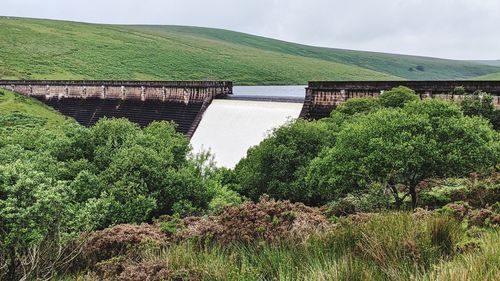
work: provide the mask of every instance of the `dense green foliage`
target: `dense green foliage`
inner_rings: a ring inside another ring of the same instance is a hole
[[[463,110],[465,115],[472,116],[479,116],[489,120],[493,126],[496,130],[500,130],[500,109],[495,109],[493,102],[493,97],[483,92],[476,92],[471,94],[465,94],[465,97],[461,104]]]
[[[329,124],[320,121],[316,122],[311,122],[299,120],[281,127],[275,130],[270,137],[265,140],[259,145],[250,149],[246,158],[242,159],[235,168],[235,172],[239,176],[242,194],[256,200],[263,194],[267,194],[278,199],[289,199],[297,201],[307,202],[314,201],[315,195],[304,191],[306,190],[304,179],[307,171],[307,165],[333,138]]]
[[[493,172],[500,158],[499,133],[493,130],[490,123],[481,117],[490,114],[492,108],[491,99],[484,98],[479,109],[477,103],[478,98],[466,99],[461,107],[446,101],[435,99],[421,101],[411,89],[399,87],[386,92],[377,99],[366,98],[349,100],[334,111],[330,118],[314,122],[299,121],[278,129],[259,145],[250,149],[246,158],[240,162],[235,170],[244,194],[254,199],[263,194],[280,199],[288,199],[317,205],[340,199],[349,194],[358,194],[376,188],[393,195],[382,201],[374,197],[370,199],[398,208],[410,197],[414,209],[417,204],[417,185],[428,178],[444,178],[454,176],[465,176],[472,172],[487,173]],[[314,144],[313,150],[306,144]],[[324,130],[318,132],[318,126]]]
[[[382,107],[393,108],[402,108],[406,104],[410,102],[419,100],[419,98],[414,91],[406,87],[400,86],[385,92],[379,97],[379,102]]]
[[[143,129],[124,119],[110,120],[102,119],[94,127],[87,129],[71,121],[64,123],[57,129],[47,130],[44,126],[46,119],[14,113],[0,116],[1,134],[0,143],[0,264],[7,264],[8,277],[14,280],[23,266],[22,260],[48,241],[53,247],[47,246],[33,258],[33,262],[49,261],[58,262],[57,247],[81,232],[97,229],[120,223],[143,223],[162,215],[177,213],[184,215],[204,212],[209,206],[215,209],[228,203],[242,201],[236,193],[222,186],[218,170],[207,164],[206,158],[189,158],[190,148],[188,139],[176,132],[173,124],[165,122],[156,122]]]
[[[47,79],[102,79],[195,80],[218,79],[231,80],[239,84],[303,84],[311,80],[367,80],[422,79],[464,79],[499,72],[500,68],[479,63],[335,49],[312,47],[229,31],[203,28],[168,26],[124,26],[91,24],[57,21],[0,17],[0,78]]]
[[[480,119],[466,117],[452,118],[439,116],[431,120],[429,114],[419,114],[409,113],[404,110],[384,109],[376,112],[350,120],[339,133],[335,145],[331,148],[327,149],[311,163],[307,181],[310,188],[323,196],[325,201],[337,198],[349,192],[362,190],[374,184],[380,184],[393,192],[398,208],[404,200],[397,195],[401,190],[398,186],[406,187],[405,195],[412,197],[414,208],[417,201],[416,186],[423,180],[435,177],[464,176],[472,172],[487,172],[495,166],[500,158],[499,135],[491,129],[488,123]]]

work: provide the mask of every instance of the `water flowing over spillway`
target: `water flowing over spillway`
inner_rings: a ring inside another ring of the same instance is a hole
[[[218,165],[230,168],[234,167],[239,160],[246,155],[247,149],[261,142],[271,130],[284,124],[289,120],[293,119],[298,117],[302,107],[302,103],[271,102],[231,100],[214,100],[205,113],[191,141],[195,153],[209,149],[215,155],[215,159]]]

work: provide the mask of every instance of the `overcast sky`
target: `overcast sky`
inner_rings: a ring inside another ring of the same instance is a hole
[[[312,45],[340,48],[420,55],[459,59],[500,59],[500,0],[244,0],[50,0],[0,0],[0,14],[6,16],[33,17],[104,23],[186,25],[222,28]]]

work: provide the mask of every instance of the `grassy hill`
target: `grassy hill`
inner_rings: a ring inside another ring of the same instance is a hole
[[[173,26],[117,26],[45,20],[0,17],[0,79],[125,79],[148,80],[192,80],[227,79],[239,84],[302,84],[310,80],[377,80],[400,79],[465,79],[500,72],[500,67],[470,62],[323,48],[306,46],[235,32],[215,29]]]
[[[50,107],[35,99],[20,95],[6,90],[0,89],[0,129],[7,127],[39,122],[48,128],[55,128],[60,125],[66,120],[70,118],[64,116]]]
[[[500,72],[498,73],[494,73],[481,76],[477,77],[473,78],[475,79],[480,80],[500,80]]]
[[[495,66],[499,66],[500,68],[500,60],[477,60],[479,61],[475,61],[473,62],[480,63],[486,65]]]

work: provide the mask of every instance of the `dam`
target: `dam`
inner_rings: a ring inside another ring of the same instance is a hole
[[[320,119],[329,116],[332,110],[346,101],[351,98],[376,97],[380,96],[383,92],[399,86],[403,86],[413,89],[421,99],[438,97],[444,99],[459,102],[463,100],[464,96],[455,94],[453,90],[460,86],[468,93],[472,93],[478,91],[482,91],[492,95],[494,99],[494,106],[500,109],[500,81],[480,81],[467,80],[463,81],[327,81],[309,82],[306,90],[306,94],[303,108],[300,114],[300,118],[311,119]]]
[[[144,127],[154,121],[174,121],[177,125],[177,131],[191,137],[194,133],[206,109],[214,98],[225,96],[232,93],[232,82],[226,81],[92,81],[88,80],[80,81],[56,80],[0,80],[0,87],[27,96],[35,98],[54,108],[65,115],[72,117],[81,124],[85,126],[92,126],[102,117],[115,118],[126,118]]]
[[[209,150],[215,155],[215,160],[220,166],[233,167],[245,155],[247,150],[261,141],[274,129],[296,118],[315,120],[329,116],[332,110],[349,99],[359,97],[377,97],[385,91],[398,86],[405,86],[414,90],[422,99],[438,97],[461,102],[463,96],[454,94],[455,87],[463,87],[467,92],[482,91],[492,94],[494,98],[494,106],[500,108],[500,81],[357,81],[309,82],[307,86],[270,86],[234,87],[231,81],[76,81],[0,80],[0,87],[37,99],[86,126],[91,126],[103,117],[127,118],[143,127],[154,121],[171,121],[177,124],[177,131],[190,138],[194,153]]]

